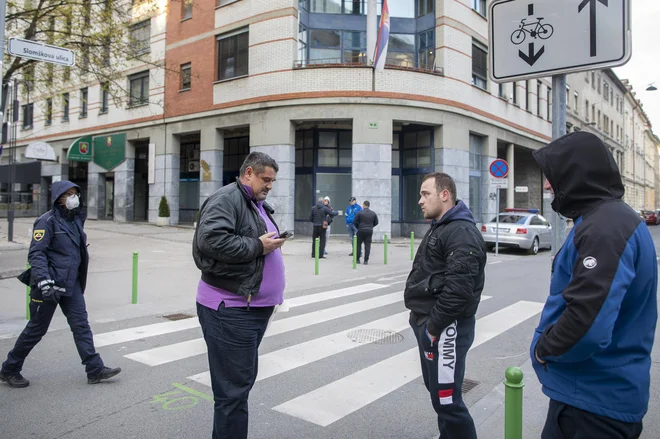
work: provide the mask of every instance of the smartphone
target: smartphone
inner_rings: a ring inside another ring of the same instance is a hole
[[[279,236],[280,239],[287,239],[292,238],[294,234],[293,231],[286,231],[282,233]]]

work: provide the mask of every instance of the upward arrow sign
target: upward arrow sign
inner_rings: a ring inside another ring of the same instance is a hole
[[[606,7],[608,7],[608,0],[583,0],[578,7],[578,14],[588,5],[590,6],[590,56],[593,57],[597,56],[597,45],[596,22],[596,18],[597,2],[601,3]]]

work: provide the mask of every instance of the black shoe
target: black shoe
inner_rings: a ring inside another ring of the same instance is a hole
[[[23,377],[20,373],[9,375],[0,372],[0,382],[5,382],[11,387],[21,388],[29,386],[29,381]]]
[[[368,261],[366,259],[364,262],[364,265],[368,265]]]
[[[115,376],[121,372],[121,368],[112,368],[104,367],[100,373],[93,377],[88,377],[88,384],[95,384],[100,383],[101,380],[105,380],[111,378]]]
[[[358,260],[360,259],[356,260],[356,264],[361,264],[360,260]]]

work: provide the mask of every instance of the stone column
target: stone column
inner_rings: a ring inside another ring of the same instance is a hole
[[[353,119],[352,181],[352,195],[361,203],[366,200],[370,202],[372,210],[378,215],[379,225],[374,229],[373,240],[383,242],[385,233],[391,239],[392,225],[392,142],[393,122],[391,118],[378,117],[377,121],[362,115]]]
[[[277,179],[267,200],[268,204],[272,206],[275,211],[274,218],[278,225],[280,231],[294,230],[295,202],[295,134],[294,127],[290,120],[276,119],[266,115],[263,119],[250,125],[250,152],[262,152],[268,154],[278,163],[279,169]]]
[[[156,131],[150,141],[150,143],[156,143],[155,174],[155,183],[149,185],[149,223],[156,223],[158,215],[158,208],[163,194],[167,199],[170,210],[170,224],[174,225],[178,224],[179,218],[179,200],[180,194],[179,190],[180,172],[180,144],[178,136],[173,134],[164,125],[160,130]]]
[[[481,208],[482,214],[482,218],[475,218],[477,222],[482,224],[489,221],[496,216],[499,209],[496,198],[490,196],[491,193],[496,193],[496,189],[490,187],[490,174],[489,169],[490,165],[497,157],[497,140],[496,136],[492,135],[487,137],[483,137],[483,146],[481,172],[482,178],[482,203]],[[506,196],[506,191],[502,188],[499,195],[501,199]]]
[[[506,192],[506,207],[511,208],[515,207],[514,203],[515,195],[515,144],[508,144],[506,151],[506,159],[509,166],[508,181],[508,188]]]
[[[134,182],[135,158],[126,158],[125,161],[114,169],[114,220],[120,222],[134,221]]]
[[[456,183],[458,199],[463,200],[469,207],[469,130],[462,118],[452,117],[446,114],[442,126],[437,127],[435,131],[435,171],[446,173],[452,177]]]
[[[213,126],[208,127],[203,127],[201,131],[200,172],[200,196],[199,203],[200,209],[207,198],[217,190],[222,187],[223,179],[224,141],[224,134]]]
[[[88,219],[105,219],[105,170],[99,166],[92,162],[88,162],[88,178],[87,209]]]

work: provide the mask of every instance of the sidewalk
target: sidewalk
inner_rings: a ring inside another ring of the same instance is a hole
[[[179,312],[194,313],[196,290],[200,274],[193,261],[191,245],[194,232],[193,227],[159,227],[148,224],[87,221],[85,227],[89,241],[90,264],[86,300],[91,323],[116,321],[130,318]],[[286,270],[286,284],[285,298],[295,297],[312,290],[349,287],[358,283],[403,284],[411,266],[409,240],[399,239],[388,247],[388,265],[383,264],[384,248],[382,243],[373,245],[370,266],[359,265],[353,271],[350,245],[347,237],[330,237],[326,259],[319,260],[320,270],[318,277],[314,273],[315,260],[311,257],[311,237],[296,236],[282,247]],[[0,279],[0,299],[4,305],[0,308],[0,339],[18,335],[25,325],[25,287],[16,278]],[[0,251],[0,271],[6,274],[13,270],[25,269],[27,247],[21,250]],[[33,219],[16,219],[15,239],[18,243],[29,244]],[[139,253],[138,292],[138,304],[131,304],[133,250]],[[68,327],[59,311],[51,326],[54,330]],[[6,223],[0,223],[0,235],[6,239]]]

